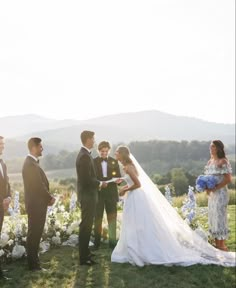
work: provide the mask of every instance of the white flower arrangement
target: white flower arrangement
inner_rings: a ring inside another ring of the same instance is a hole
[[[18,259],[22,257],[24,255],[25,255],[26,250],[24,246],[23,245],[19,245],[17,244],[13,247],[12,254],[12,258]]]
[[[78,245],[78,240],[80,217],[80,211],[75,205],[76,198],[74,195],[70,205],[70,211],[66,211],[65,207],[62,208],[62,203],[58,200],[56,205],[48,209],[47,217],[40,245],[40,253],[44,253],[52,247],[63,245],[68,245],[74,247]],[[2,231],[0,239],[0,257],[7,261],[10,259],[18,259],[26,255],[25,246],[26,246],[27,228],[27,218],[25,215],[21,215],[12,209],[11,212],[11,216],[6,216],[4,219]],[[207,240],[208,235],[195,220],[200,217],[207,217],[207,208],[200,208],[196,207],[195,199],[193,197],[192,189],[189,189],[189,200],[184,202],[181,210],[174,207],[180,214],[184,214],[185,221],[191,226],[193,219],[196,223],[195,228],[197,233]],[[107,244],[108,238],[108,225],[106,217],[104,217],[103,222],[102,241]],[[122,219],[122,211],[119,211],[117,217],[117,239],[119,238]],[[15,210],[19,210],[16,204]],[[91,241],[89,245],[94,245]]]

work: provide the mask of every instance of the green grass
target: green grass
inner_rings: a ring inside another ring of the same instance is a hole
[[[98,264],[91,267],[81,266],[78,263],[79,254],[78,249],[69,247],[55,248],[40,256],[43,266],[49,270],[45,273],[41,272],[36,272],[32,273],[28,271],[25,258],[4,266],[8,271],[7,276],[13,279],[7,283],[0,282],[0,287],[5,288],[40,288],[57,288],[73,288],[77,287],[90,288],[98,287],[105,288],[144,288],[148,287],[169,288],[197,288],[195,287],[208,288],[214,287],[230,288],[235,287],[236,280],[235,273],[235,268],[226,268],[213,265],[195,265],[188,267],[181,267],[175,266],[169,267],[152,265],[141,268],[127,264],[110,263],[111,250],[104,244],[102,248],[96,252],[96,260]],[[230,238],[227,243],[231,251],[236,251],[235,240],[235,220],[236,206],[231,205],[227,208],[230,215],[229,221],[231,232]]]
[[[196,193],[196,202],[198,207],[204,207],[208,205],[208,197],[206,193],[204,192],[200,193]],[[184,195],[176,197],[173,197],[173,206],[180,208],[183,204],[184,199],[186,198],[186,194],[184,194]],[[236,205],[236,190],[229,190],[229,205]]]

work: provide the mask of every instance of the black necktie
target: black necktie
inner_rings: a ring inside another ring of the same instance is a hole
[[[106,158],[102,158],[101,156],[100,160],[101,158],[101,163],[103,161],[107,162],[109,160]]]

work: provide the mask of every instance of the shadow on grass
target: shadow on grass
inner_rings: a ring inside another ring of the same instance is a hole
[[[80,266],[78,249],[69,247],[62,247],[51,250],[40,257],[42,265],[48,272],[31,272],[27,270],[26,260],[20,260],[4,266],[8,271],[7,276],[13,279],[8,282],[0,282],[0,287],[5,288],[15,287],[18,288],[48,288],[52,287],[65,288],[85,288],[89,287],[94,288],[124,288],[139,287],[137,288],[156,287],[160,288],[165,287],[177,288],[187,287],[185,288],[208,287],[221,287],[230,288],[235,287],[235,268],[227,268],[210,265],[204,266],[200,265],[196,265],[188,267],[174,267],[156,266],[152,265],[141,268],[127,264],[110,263],[111,250],[104,245],[100,250],[96,251],[95,259],[98,264],[91,266]]]

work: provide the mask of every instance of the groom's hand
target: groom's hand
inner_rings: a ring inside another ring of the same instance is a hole
[[[108,184],[105,182],[101,182],[101,184],[100,188],[106,188]]]
[[[114,182],[117,184],[121,184],[123,181],[123,179],[119,178]]]

